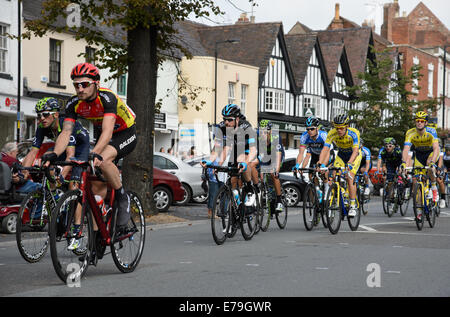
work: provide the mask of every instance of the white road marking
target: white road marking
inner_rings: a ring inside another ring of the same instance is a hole
[[[193,241],[184,241],[184,243],[188,244],[193,243]]]
[[[393,248],[403,248],[403,246],[393,246]]]
[[[258,267],[261,265],[257,264],[246,264],[246,266],[253,267]]]
[[[363,225],[359,225],[359,228],[361,228],[368,231],[372,232],[376,232],[377,230],[373,228]]]
[[[398,271],[386,271],[387,274],[399,274],[402,272]]]
[[[187,261],[183,262],[178,262],[181,264],[192,264],[192,262],[190,261]]]
[[[324,267],[317,267],[314,269],[319,270],[327,270],[330,268]]]

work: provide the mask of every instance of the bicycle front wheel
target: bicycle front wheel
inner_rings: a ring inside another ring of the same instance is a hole
[[[126,227],[121,229],[121,232],[116,234],[110,246],[112,257],[117,268],[123,273],[129,273],[135,270],[139,263],[143,253],[145,243],[146,231],[144,210],[140,198],[136,193],[127,190],[130,200],[130,218]]]
[[[232,197],[231,193],[227,186],[222,186],[217,193],[215,202],[213,207],[211,221],[211,226],[213,238],[217,245],[222,245],[226,241],[227,237],[227,233],[231,227]]]
[[[81,207],[82,201],[82,195],[80,190],[73,190],[65,193],[59,200],[52,214],[49,231],[50,249],[53,266],[59,278],[65,283],[69,284],[79,282],[87,271],[89,255],[93,245],[93,224],[89,207],[83,212]],[[80,230],[78,234],[74,234],[72,230],[75,223],[77,211],[79,215],[83,215],[81,221]],[[80,245],[75,250],[69,248],[70,242],[73,237],[78,237],[81,241]]]
[[[386,196],[385,200],[386,206],[386,212],[388,216],[388,217],[392,217],[397,207],[397,201],[395,184],[391,182],[389,182],[386,191]]]
[[[342,212],[340,204],[339,192],[337,184],[334,183],[329,189],[327,194],[325,206],[325,212],[327,220],[328,230],[333,234],[337,234],[339,230],[342,218]]]
[[[437,213],[438,206],[438,202],[434,202],[431,200],[430,199],[430,204],[428,207],[429,212],[427,214],[426,212],[426,217],[429,224],[430,228],[432,228],[435,226]]]
[[[266,184],[263,185],[261,193],[260,214],[259,222],[260,228],[265,233],[268,229],[270,224],[271,216],[271,210],[270,205],[273,197],[269,197],[269,192]]]
[[[41,260],[46,253],[49,243],[48,229],[49,217],[46,206],[44,206],[44,202],[43,191],[40,189],[28,194],[23,200],[17,217],[16,230],[16,240],[19,251],[22,257],[29,263],[35,263]]]
[[[413,207],[415,218],[415,222],[418,229],[418,230],[422,230],[424,221],[424,206],[422,198],[423,199],[424,198],[423,187],[420,183],[417,183],[413,191]]]
[[[286,227],[288,214],[288,204],[284,197],[286,197],[285,192],[284,194],[284,189],[282,189],[282,196],[281,201],[282,199],[283,210],[281,211],[277,211],[276,214],[276,220],[278,225],[280,229],[284,229]]]
[[[360,221],[361,215],[361,210],[360,205],[356,210],[356,215],[353,217],[349,217],[347,214],[347,218],[349,226],[352,231],[356,231],[358,229]]]
[[[245,240],[251,240],[254,235],[256,231],[258,224],[258,212],[260,208],[259,203],[259,199],[256,197],[254,206],[245,206],[245,204],[241,204],[243,209],[244,210],[240,212],[242,216],[240,225],[242,234]],[[253,195],[257,196],[253,188]]]
[[[317,217],[316,212],[318,204],[317,202],[317,198],[315,192],[315,188],[310,184],[308,184],[305,189],[303,197],[303,220],[305,227],[307,231],[311,231],[314,227],[314,223]]]

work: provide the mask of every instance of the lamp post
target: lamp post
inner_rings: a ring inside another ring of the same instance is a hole
[[[217,122],[217,65],[218,53],[218,49],[217,49],[219,44],[228,43],[229,43],[233,44],[241,42],[237,39],[228,39],[230,40],[219,41],[215,42],[215,49],[214,53],[215,61],[215,74],[214,93],[214,123],[216,126]]]
[[[445,129],[445,105],[446,87],[445,88],[446,80],[446,50],[450,45],[444,45],[443,65],[443,94],[442,109],[443,113],[442,118],[442,129]]]

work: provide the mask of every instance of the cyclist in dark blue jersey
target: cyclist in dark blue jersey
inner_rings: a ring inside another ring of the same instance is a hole
[[[358,172],[363,174],[364,176],[365,182],[365,186],[364,195],[368,196],[370,193],[368,172],[369,172],[372,166],[371,157],[371,153],[370,149],[364,146],[363,145],[363,140],[361,137],[360,142],[360,144],[362,157],[360,166]]]

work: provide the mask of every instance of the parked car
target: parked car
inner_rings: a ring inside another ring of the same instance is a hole
[[[183,201],[185,195],[185,191],[181,183],[178,178],[174,175],[170,173],[164,171],[158,168],[154,167],[153,170],[153,196],[156,208],[157,208],[158,212],[166,212],[174,202]]]
[[[201,174],[202,176],[202,169],[199,167],[194,167],[186,163],[180,159],[172,155],[164,153],[158,152],[154,152],[153,163],[156,168],[157,167],[178,177],[185,191],[185,196],[183,200],[177,203],[183,205],[187,204],[194,197],[205,195],[205,192],[201,185],[202,183]]]

